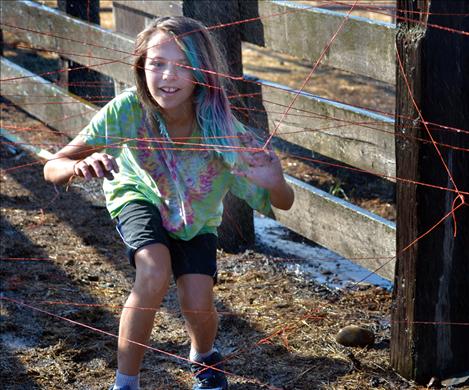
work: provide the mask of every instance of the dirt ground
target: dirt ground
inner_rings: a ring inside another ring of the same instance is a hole
[[[45,183],[42,177],[42,161],[2,139],[0,151],[1,220],[0,229],[0,335],[0,381],[2,389],[107,389],[114,377],[119,313],[131,287],[134,275],[125,258],[123,246],[102,203],[97,184],[89,186],[76,181],[67,191]],[[288,261],[281,254],[255,247],[239,255],[219,252],[219,282],[216,287],[217,305],[220,315],[218,346],[228,359],[226,366],[232,389],[282,388],[287,389],[412,389],[417,387],[398,376],[389,366],[390,308],[390,292],[364,284],[354,291],[335,292],[287,271],[285,266]],[[174,284],[158,313],[143,367],[142,389],[191,389],[191,379],[185,360],[190,349],[177,302]],[[390,219],[394,218],[393,192],[391,184],[381,180],[317,166],[283,156],[285,171]],[[393,110],[392,90],[387,87],[341,76],[324,68],[307,88],[311,92],[328,97],[340,96],[351,104],[361,96],[361,101],[386,111]],[[53,152],[68,141],[5,100],[1,100],[1,126],[28,129],[17,133],[28,142]],[[271,78],[278,74],[278,82],[296,86],[309,65],[283,56],[273,56],[252,47],[245,46],[246,72],[263,58]],[[336,343],[335,336],[339,329],[348,324],[366,325],[376,333],[376,343],[368,348],[345,348]],[[18,58],[35,54],[23,49],[5,53]],[[57,58],[43,53],[42,58],[53,64]],[[275,72],[287,64],[289,72]]]
[[[116,364],[116,338],[119,313],[132,284],[133,271],[125,259],[122,246],[95,187],[76,182],[67,191],[45,183],[42,177],[42,161],[3,140],[0,151],[1,220],[0,272],[1,276],[1,337],[0,368],[2,389],[106,389],[112,381]],[[216,290],[216,304],[220,314],[219,347],[228,358],[226,369],[230,374],[231,389],[281,388],[286,389],[401,389],[416,388],[398,376],[389,366],[389,318],[390,292],[366,285],[354,292],[333,292],[320,285],[287,272],[284,267],[287,262],[280,253],[264,253],[261,247],[237,255],[219,253],[220,278]],[[173,285],[158,314],[142,370],[142,389],[189,389],[192,382],[184,359],[188,354],[189,346]],[[20,126],[31,130],[22,133],[28,143],[45,145],[51,152],[65,142],[63,138],[6,101],[1,101],[2,126]],[[334,339],[339,329],[346,324],[366,325],[376,333],[376,344],[366,349],[341,347]]]

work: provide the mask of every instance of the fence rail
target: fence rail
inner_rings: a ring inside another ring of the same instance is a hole
[[[279,128],[277,135],[281,138],[354,166],[389,176],[395,176],[393,120],[370,112],[302,93]],[[295,191],[296,201],[291,212],[275,211],[275,216],[284,225],[310,239],[348,258],[362,258],[359,263],[369,269],[376,269],[385,262],[380,259],[393,257],[395,253],[395,224],[293,178],[287,177]],[[34,47],[58,52],[63,56],[86,66],[100,65],[94,69],[124,84],[133,84],[131,68],[133,44],[133,38],[118,34],[70,17],[60,12],[30,1],[23,1],[12,7],[2,2],[2,28],[11,32]],[[28,84],[5,82],[1,91],[6,95],[51,95],[55,101],[73,101],[74,104],[25,105],[24,97],[10,98],[13,102],[51,126],[72,136],[87,123],[97,108],[86,102],[71,95],[66,91],[2,58],[2,79],[18,77],[30,77]],[[262,86],[263,102],[268,113],[271,130],[277,126],[280,115],[291,101],[294,90],[258,79]],[[182,1],[160,2],[130,2],[114,1],[116,5],[128,15],[134,5],[136,11],[147,20],[147,12],[161,12],[164,7],[172,6],[175,14],[182,11],[184,6]],[[272,2],[260,2],[259,15],[272,14],[287,6],[276,1],[268,11],[266,4]],[[394,276],[394,262],[388,262],[378,272],[381,276],[392,280]],[[320,12],[309,11],[307,18],[317,18]],[[266,18],[263,26],[268,30],[269,23],[273,23],[274,18]],[[265,35],[266,42],[271,42],[273,35],[267,31]],[[76,118],[65,122],[58,121],[68,116]],[[52,32],[37,35],[31,31]],[[298,19],[305,11],[294,13]],[[310,19],[301,19],[301,23],[308,24]],[[285,21],[280,24],[286,28],[290,25]],[[77,41],[86,41],[90,44],[82,45]],[[320,14],[328,20],[329,14]],[[359,31],[359,19],[355,28]],[[310,130],[303,133],[297,130]],[[349,37],[355,37],[350,31]]]
[[[305,92],[301,92],[287,115],[281,120],[284,112],[293,99],[297,92],[285,86],[263,80],[258,80],[262,86],[263,103],[268,114],[270,130],[277,129],[276,136],[291,143],[297,144],[336,160],[344,162],[355,167],[389,177],[395,177],[394,119],[348,105],[321,98]]]
[[[130,65],[133,61],[134,39],[113,32],[69,16],[62,12],[31,1],[16,2],[14,7],[8,2],[1,2],[1,19],[2,29],[11,32],[20,39],[30,44],[34,47],[55,52],[66,58],[85,66],[90,66],[95,70],[123,83],[130,85],[134,83]]]
[[[184,1],[180,0],[151,1],[130,0],[113,0],[113,7],[124,7],[132,10],[136,10],[141,11],[147,15],[157,15],[174,16],[178,16],[183,15],[183,5]]]
[[[343,13],[310,7],[285,1],[259,1],[259,12],[264,28],[264,38],[266,47],[314,62],[318,59],[321,52],[327,45],[345,17]],[[343,70],[366,76],[389,83],[395,83],[395,65],[394,52],[395,28],[393,24],[375,21],[355,16],[350,16],[342,30],[328,50],[324,59],[321,63]],[[269,17],[278,13],[279,17]]]
[[[275,216],[278,221],[292,230],[322,245],[368,269],[375,271],[381,276],[389,280],[393,280],[394,274],[395,237],[396,231],[395,224],[363,209],[294,178],[287,176],[287,181],[293,188],[295,192],[295,201],[292,209],[286,211],[275,209]]]
[[[27,82],[15,81],[9,81],[2,83],[2,95],[7,96],[9,100],[40,120],[49,126],[57,130],[66,134],[72,138],[85,126],[86,126],[97,111],[97,107],[84,100],[72,95],[68,91],[61,88],[46,79],[42,78],[2,57],[0,61],[2,72],[2,79],[17,78],[26,78]],[[31,96],[45,96],[40,98],[42,104],[31,104]]]

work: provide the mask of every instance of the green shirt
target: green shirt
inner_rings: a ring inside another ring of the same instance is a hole
[[[186,145],[179,145],[153,131],[138,99],[135,88],[124,92],[115,98],[98,112],[87,127],[80,132],[80,136],[88,145],[105,147],[104,151],[115,158],[119,167],[119,173],[115,174],[113,180],[104,179],[103,186],[108,210],[112,218],[117,217],[124,206],[134,200],[145,200],[157,206],[161,215],[165,229],[175,238],[189,240],[198,234],[215,233],[221,222],[223,207],[222,200],[229,190],[238,197],[243,199],[253,208],[265,214],[271,213],[270,197],[268,191],[255,185],[246,179],[233,175],[229,166],[212,151],[200,146],[204,141],[197,138],[187,141]]]

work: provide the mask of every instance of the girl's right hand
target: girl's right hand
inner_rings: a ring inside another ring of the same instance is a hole
[[[104,153],[94,153],[89,156],[81,160],[79,160],[74,164],[73,169],[75,175],[82,177],[87,181],[93,178],[101,178],[106,177],[109,181],[114,179],[112,172],[118,173],[119,169],[118,165],[114,157],[108,154]]]

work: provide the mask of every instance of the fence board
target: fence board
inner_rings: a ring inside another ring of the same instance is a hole
[[[295,192],[295,201],[292,208],[287,211],[275,209],[274,213],[277,220],[288,228],[309,239],[320,244],[370,270],[377,270],[377,274],[389,280],[393,280],[395,263],[395,237],[396,231],[395,224],[305,183],[286,175],[287,182],[292,186]]]
[[[29,77],[25,80],[23,79],[2,82],[2,94],[14,103],[49,126],[66,134],[72,138],[88,123],[97,111],[95,106],[71,94],[67,91],[23,68],[2,57],[0,61],[2,72],[2,79],[22,77]],[[32,102],[37,103],[38,100],[45,104],[27,104]],[[31,98],[35,96],[45,96],[40,98]],[[60,104],[69,102],[71,104]],[[66,121],[62,119],[69,117]]]
[[[65,57],[83,65],[93,66],[103,63],[94,69],[121,82],[132,85],[134,84],[131,68],[134,40],[102,28],[68,16],[64,13],[30,1],[16,2],[14,7],[1,1],[1,21],[3,30],[14,32],[16,37],[29,43],[36,48],[60,52],[61,56]],[[7,25],[20,27],[34,31],[39,31],[46,34],[39,34],[11,27]]]
[[[280,123],[276,135],[280,138],[334,159],[365,170],[391,177],[395,177],[395,167],[394,120],[384,116],[302,92],[298,97],[288,114]],[[296,92],[284,86],[263,80],[258,80],[262,85],[263,102],[268,115],[270,132],[275,129],[287,108],[291,103]]]
[[[157,16],[178,16],[183,15],[183,1],[160,1],[156,2],[130,1],[113,1],[113,12],[115,20],[115,27],[116,31],[123,33],[132,37],[136,37],[138,33],[144,29]]]
[[[11,133],[5,129],[0,128],[0,135],[6,139],[10,142],[20,145],[21,149],[23,149],[35,154],[41,158],[47,160],[52,158],[53,154],[48,151],[35,146],[27,144],[23,139],[16,135]]]
[[[284,1],[259,1],[259,11],[264,27],[264,38],[266,47],[314,62],[318,59],[321,52],[337,30],[346,14],[306,6]],[[336,68],[366,76],[393,84],[395,83],[395,28],[393,24],[375,21],[351,15],[323,59],[322,63]],[[270,16],[278,13],[283,13],[277,16]]]
[[[183,1],[181,0],[152,1],[130,0],[113,0],[113,6],[114,6],[136,10],[140,11],[146,14],[150,17],[161,16],[183,16]]]

